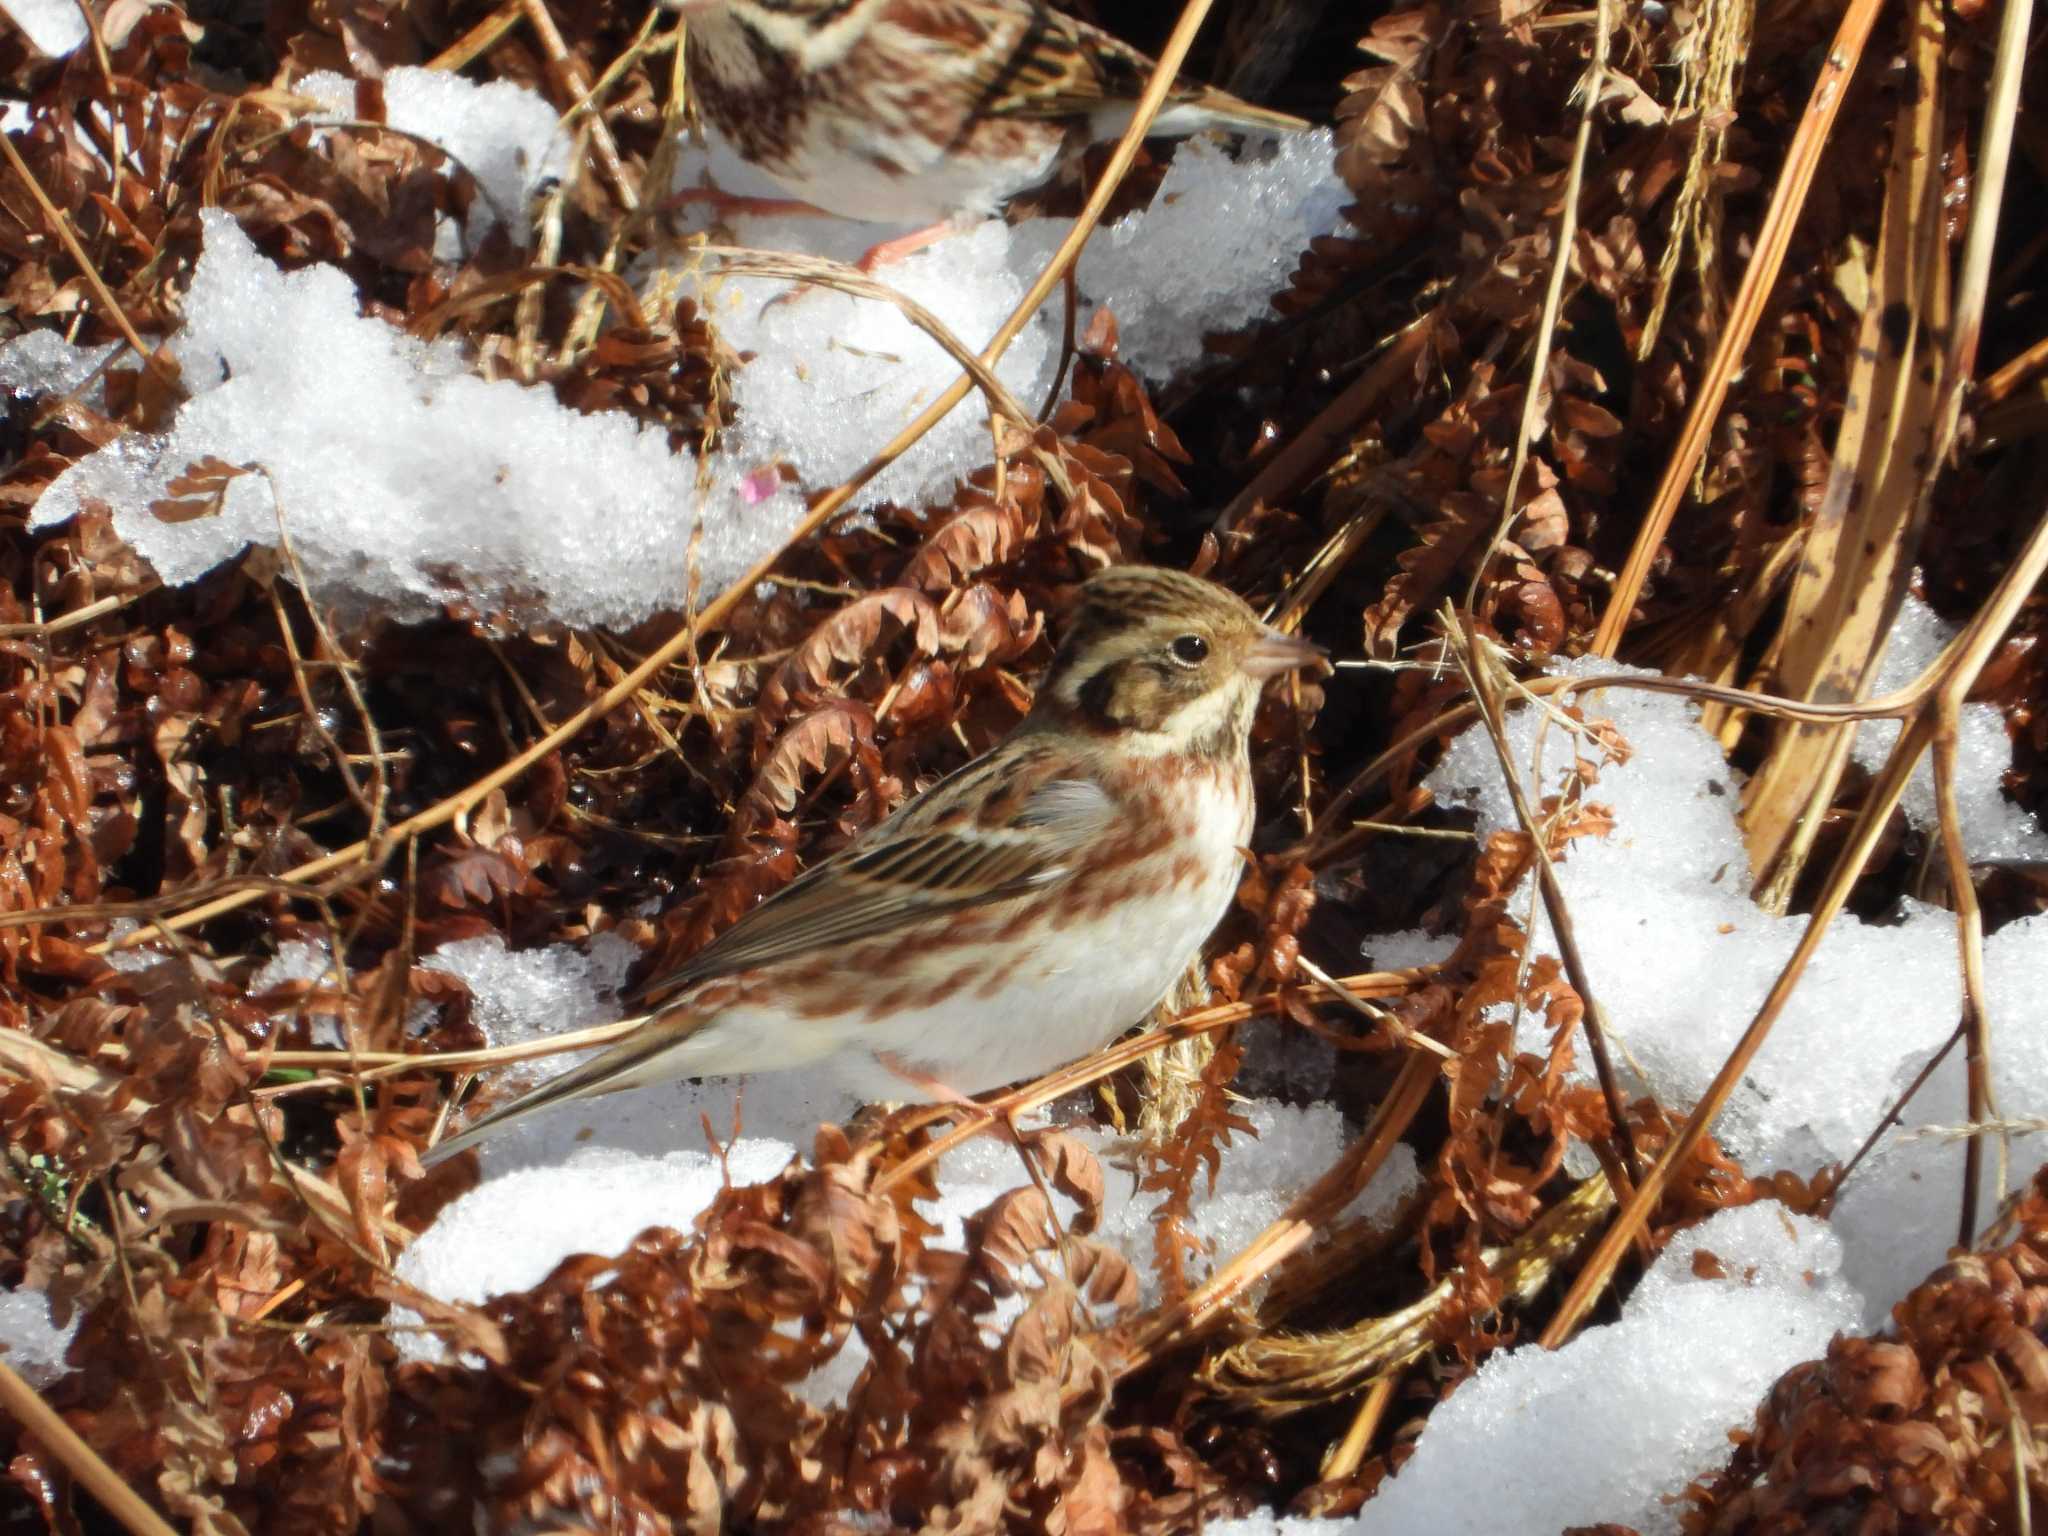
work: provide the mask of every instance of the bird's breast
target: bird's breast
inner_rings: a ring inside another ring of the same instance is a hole
[[[1128,827],[1083,855],[1084,865],[1066,882],[1007,904],[940,919],[922,933],[857,948],[837,961],[834,986],[819,993],[818,1008],[844,1008],[849,987],[860,987],[870,1009],[842,1056],[859,1086],[878,1095],[886,1084],[861,1075],[878,1052],[969,1094],[1041,1075],[1093,1052],[1142,1020],[1182,975],[1231,903],[1243,867],[1238,851],[1250,834],[1251,796],[1242,771],[1161,775]]]

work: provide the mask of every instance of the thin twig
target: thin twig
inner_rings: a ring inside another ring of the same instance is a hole
[[[1408,1028],[1387,1011],[1375,1008],[1354,993],[1345,982],[1330,975],[1303,956],[1296,956],[1295,965],[1334,997],[1373,1023],[1387,1028],[1403,1043],[1435,1054],[1446,1060],[1457,1060],[1457,1054],[1452,1048],[1429,1036]]]
[[[1101,1080],[1159,1049],[1278,1011],[1280,1000],[1275,993],[1201,1009],[1167,1025],[1127,1037],[1086,1058],[989,1102],[987,1107],[999,1115],[1021,1116]],[[990,1129],[994,1119],[983,1116],[959,1125],[894,1166],[877,1183],[877,1192],[886,1193],[904,1184],[957,1147]],[[1407,994],[1430,974],[1429,967],[1415,970],[1365,973],[1343,978],[1343,985],[1356,998]],[[1313,999],[1335,998],[1318,987],[1302,990]]]
[[[383,834],[389,786],[381,735],[350,663],[320,611],[312,587],[289,536],[281,493],[272,474],[261,471],[270,488],[278,528],[279,548],[289,566],[322,649],[331,659],[345,691],[363,726],[370,757],[370,785],[366,791],[356,778],[348,756],[317,710],[289,618],[273,582],[271,594],[281,634],[292,665],[295,682],[310,723],[330,748],[345,785],[368,821],[365,841],[374,848]]]
[[[1970,216],[1957,284],[1932,445],[1919,480],[1915,518],[1926,516],[1938,479],[1956,440],[1964,392],[1974,371],[2003,196],[2007,180],[2033,0],[2005,0],[1986,102]],[[1983,982],[1982,920],[1963,842],[1954,792],[1955,748],[1962,693],[1943,691],[1932,750],[1940,832],[1955,906],[1964,997],[1962,1026],[1967,1034],[1969,1119],[1984,1122],[1998,1117],[1990,1076],[1990,1023]],[[1966,1146],[1959,1243],[1974,1240],[1982,1169],[1982,1143],[1974,1137]],[[1997,1190],[2003,1201],[2010,1145],[2001,1138]]]
[[[1372,364],[1309,423],[1269,458],[1254,478],[1217,515],[1214,527],[1221,535],[1261,502],[1274,504],[1294,495],[1320,473],[1359,421],[1411,372],[1436,330],[1442,310],[1432,309],[1389,338]]]
[[[1491,670],[1497,661],[1485,647],[1468,612],[1458,615],[1462,641],[1455,646],[1456,657],[1478,702],[1482,720],[1495,752],[1519,821],[1528,837],[1542,900],[1566,974],[1583,1005],[1582,1023],[1622,1164],[1632,1186],[1641,1182],[1642,1167],[1607,1044],[1611,1032],[1604,1011],[1593,988],[1576,940],[1575,926],[1555,873],[1544,831],[1529,801],[1507,741],[1502,703]]]
[[[50,636],[88,623],[129,606],[158,589],[161,584],[152,577],[129,592],[109,595],[51,620],[31,623],[0,624],[0,639]]]
[[[2037,1457],[2033,1443],[2031,1426],[2025,1411],[2014,1393],[2003,1361],[1995,1361],[1991,1369],[2008,1416],[2006,1428],[2012,1442],[2015,1521],[2018,1536],[2032,1536],[2031,1497],[2033,1476]]]
[[[1517,685],[1523,692],[1540,697],[1617,689],[1637,689],[1726,704],[1774,718],[1818,722],[1904,719],[1918,709],[1932,686],[1932,673],[1904,688],[1874,700],[1837,703],[1807,702],[1695,679],[1632,673],[1614,673],[1580,677],[1554,675],[1530,679]],[[1407,755],[1441,735],[1458,731],[1481,716],[1477,703],[1469,699],[1447,709],[1427,723],[1404,734],[1365,765],[1321,812],[1326,836],[1334,844],[1339,820],[1359,796]],[[1313,861],[1327,855],[1329,845],[1315,838],[1287,850],[1282,856]]]
[[[522,8],[572,109],[592,95],[592,88],[585,77],[580,60],[568,50],[545,0],[521,0]],[[590,137],[599,165],[621,206],[629,215],[640,208],[639,193],[623,164],[615,141],[599,110],[589,112]]]
[[[1949,880],[1956,925],[1963,1008],[1956,1031],[1966,1040],[1967,1118],[1979,1123],[1997,1120],[1999,1113],[1991,1075],[1990,1018],[1984,975],[1982,914],[1964,843],[1955,789],[1957,737],[1960,723],[1960,700],[1944,691],[1939,700],[1936,732],[1931,747],[1938,829]],[[1976,1237],[1982,1183],[1983,1141],[1974,1137],[1966,1143],[1957,1242],[1967,1247]],[[2004,1199],[2010,1159],[2010,1138],[2001,1130],[1994,1204]]]
[[[596,112],[603,96],[643,57],[653,58],[679,42],[679,31],[671,31],[658,45],[651,41],[663,13],[662,8],[657,6],[650,9],[634,38],[599,75],[586,92],[572,104],[562,116],[564,127],[571,125],[582,115]]]
[[[734,246],[704,245],[697,248],[704,256],[719,260],[718,275],[774,279],[833,288],[853,296],[891,304],[942,348],[963,370],[988,399],[992,411],[1006,417],[1028,430],[1040,419],[1028,412],[996,375],[992,367],[970,349],[937,315],[915,300],[851,264],[816,256]]]
[[[2010,359],[1980,383],[1977,394],[1980,407],[1987,407],[2001,402],[2013,394],[2036,374],[2048,368],[2048,336],[2043,336]]]
[[[1076,351],[1077,315],[1079,298],[1077,281],[1073,269],[1069,267],[1062,284],[1062,338],[1054,375],[1039,414],[1040,419],[1050,418],[1055,411]]]
[[[1968,227],[1957,279],[1934,454],[1926,472],[1930,482],[1954,443],[1964,394],[1975,367],[2000,214],[2009,171],[2012,143],[2021,110],[2019,101],[2034,0],[2004,0],[1998,40],[1983,107],[1983,131],[1977,153]]]
[[[1183,1344],[1216,1322],[1230,1303],[1287,1257],[1311,1241],[1325,1222],[1367,1186],[1419,1112],[1442,1069],[1434,1057],[1419,1052],[1408,1057],[1366,1131],[1324,1175],[1292,1201],[1282,1215],[1194,1292],[1156,1308],[1118,1330],[1121,1342],[1114,1370],[1122,1378],[1143,1367],[1168,1345]]]
[[[177,368],[168,356],[146,344],[88,256],[66,216],[55,205],[16,148],[10,135],[0,132],[0,151],[52,226],[53,232],[68,252],[111,322],[144,363],[166,383],[174,387],[180,382]]]
[[[432,70],[452,72],[461,70],[498,42],[519,22],[524,12],[523,0],[506,0],[499,7],[443,52],[427,62],[425,67]]]
[[[1348,1479],[1356,1473],[1382,1421],[1400,1377],[1400,1371],[1394,1370],[1384,1374],[1375,1381],[1361,1402],[1344,1436],[1331,1450],[1319,1470],[1320,1478],[1326,1482]]]
[[[1875,1148],[1888,1130],[1901,1124],[1904,1111],[1964,1037],[1963,1029],[1958,1026],[1887,1109],[1854,1154],[1830,1182],[1820,1204],[1819,1214],[1826,1216],[1832,1213],[1841,1191],[1853,1174]]]
[[[453,1071],[504,1065],[525,1060],[592,1048],[620,1038],[646,1021],[642,1015],[613,1022],[566,1031],[507,1045],[449,1052],[359,1052],[354,1059],[362,1065],[365,1082],[406,1071]],[[273,1051],[266,1061],[276,1069],[330,1069],[348,1057],[346,1052],[336,1048]]]

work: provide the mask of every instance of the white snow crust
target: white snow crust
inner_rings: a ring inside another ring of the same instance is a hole
[[[80,46],[88,36],[85,19],[74,0],[0,0],[0,13],[19,28],[38,52],[53,58],[65,57]]]
[[[1792,952],[1807,919],[1771,916],[1749,900],[1750,870],[1736,820],[1742,784],[1685,699],[1627,688],[1577,696],[1589,718],[1609,718],[1634,750],[1626,763],[1606,763],[1587,798],[1614,811],[1613,834],[1575,840],[1557,870],[1590,978],[1613,1027],[1625,1091],[1647,1090],[1678,1109],[1697,1102]],[[1806,1175],[1852,1156],[1881,1115],[1954,1029],[1961,1001],[1955,919],[1947,910],[1909,902],[1882,924],[1839,916],[1715,1130],[1751,1173],[1783,1169]],[[1871,1325],[1941,1260],[1954,1237],[1963,1152],[1960,1142],[1896,1134],[1850,1181],[1836,1215],[1847,1279],[1868,1298]],[[2048,919],[2019,921],[1987,937],[1985,950],[1996,1097],[2005,1117],[2048,1115]],[[2034,834],[2029,817],[1997,790],[2011,748],[2000,727],[1962,771],[1977,787],[1962,797],[1962,827],[1969,851],[2012,848]],[[1515,821],[1491,746],[1477,729],[1459,738],[1428,782],[1441,799],[1475,809],[1481,836]],[[1551,721],[1533,772],[1540,715],[1526,707],[1510,714],[1509,737],[1533,799],[1559,788],[1576,752],[1599,755]],[[1955,1125],[1964,1118],[1962,1053],[1958,1050],[1912,1103],[1907,1124]],[[1941,643],[1923,608],[1911,606],[1891,655],[1910,676]],[[1534,952],[1556,952],[1547,919],[1525,885],[1516,910],[1533,916]],[[1551,1044],[1540,1018],[1521,1019],[1517,1048],[1543,1053]],[[1627,669],[1591,660],[1562,668],[1583,675]],[[1577,1041],[1574,1071],[1591,1073]]]
[[[60,1329],[52,1320],[48,1295],[40,1291],[24,1289],[0,1292],[0,1358],[33,1387],[42,1387],[66,1374],[65,1356],[80,1319],[76,1314]]]
[[[1677,1497],[1690,1479],[1709,1474],[1727,1459],[1729,1430],[1746,1428],[1764,1392],[1781,1372],[1824,1351],[1832,1335],[1855,1324],[1861,1301],[1840,1275],[1840,1245],[1826,1226],[1768,1201],[1719,1213],[1675,1238],[1630,1297],[1620,1321],[1587,1330],[1557,1352],[1529,1343],[1488,1356],[1474,1375],[1433,1411],[1410,1459],[1352,1519],[1331,1521],[1264,1515],[1210,1525],[1211,1536],[1496,1536],[1500,1532],[1541,1533],[1605,1521],[1631,1526],[1646,1536],[1679,1536]]]
[[[575,625],[626,625],[684,603],[692,558],[709,598],[780,544],[802,516],[805,501],[782,470],[813,491],[846,479],[956,378],[958,365],[890,303],[723,273],[689,246],[635,274],[649,298],[694,293],[732,350],[755,354],[731,378],[738,421],[721,450],[701,462],[620,412],[576,413],[543,387],[479,378],[457,341],[421,342],[362,312],[353,286],[337,268],[279,272],[223,212],[205,212],[203,250],[171,348],[192,394],[163,435],[128,435],[66,470],[35,505],[34,526],[55,525],[95,500],[111,506],[116,528],[170,584],[188,583],[251,545],[276,545],[280,518],[320,600],[405,621],[430,617],[451,599]],[[1260,318],[1308,241],[1336,226],[1343,198],[1327,133],[1313,133],[1241,162],[1205,143],[1183,145],[1152,207],[1098,233],[1079,263],[1083,294],[1117,311],[1125,360],[1156,382],[1197,362],[1204,332],[1238,329]],[[562,168],[562,144],[544,102],[513,85],[476,86],[427,71],[392,70],[383,83],[388,121],[448,148],[484,186],[465,239],[498,214],[523,229],[527,202]],[[882,270],[882,280],[924,305],[970,349],[984,348],[1066,231],[1066,220],[1035,219],[1016,226],[989,220]],[[855,505],[943,503],[992,452],[986,403],[974,395],[865,490]],[[888,231],[846,220],[739,218],[738,238],[766,248],[854,257]],[[1050,385],[1062,320],[1057,296],[1028,325],[997,371],[1027,410],[1037,409]],[[230,480],[218,512],[168,521],[150,509],[205,460],[264,469]],[[316,73],[295,88],[325,105],[315,120],[353,116],[354,82]],[[13,365],[27,379],[59,360],[27,351]],[[719,179],[744,191],[747,172],[727,157]]]
[[[388,70],[381,79],[385,125],[431,142],[470,173],[482,194],[460,238],[443,243],[435,253],[444,259],[457,259],[464,239],[478,241],[496,222],[521,246],[528,242],[531,200],[548,185],[564,179],[571,167],[573,145],[552,107],[537,93],[508,81],[474,82],[447,71],[405,66]],[[357,81],[332,71],[316,71],[294,82],[293,92],[322,104],[310,121],[336,124],[356,121]]]

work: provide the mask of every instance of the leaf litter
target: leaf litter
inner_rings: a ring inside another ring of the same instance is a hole
[[[6,587],[0,601],[0,1116],[8,1135],[0,1281],[56,1324],[37,1383],[100,1468],[9,1425],[1,1434],[21,1528],[73,1529],[104,1471],[194,1530],[1196,1530],[1265,1509],[1405,1530],[1394,1491],[1521,1369],[1618,1194],[1613,1109],[1582,1067],[1584,1010],[1528,900],[1532,832],[1473,825],[1431,774],[1469,701],[1440,647],[1439,605],[1461,601],[1540,701],[1549,658],[1585,653],[1707,363],[1834,17],[1807,7],[1619,10],[1578,183],[1571,140],[1599,13],[1522,5],[1323,14],[1275,75],[1252,27],[1220,28],[1192,60],[1206,79],[1263,69],[1275,104],[1336,125],[1332,182],[1345,214],[1257,288],[1266,316],[1162,345],[1134,296],[1089,310],[1048,419],[994,432],[962,410],[942,468],[782,549],[767,579],[731,596],[704,534],[669,533],[658,602],[599,614],[444,548],[418,565],[406,625],[298,575],[320,515],[258,456],[206,450],[163,463],[161,491],[130,507],[87,494],[58,522],[42,497],[92,456],[166,434],[219,383],[177,337],[215,228],[247,243],[246,278],[330,270],[348,314],[458,390],[501,387],[585,416],[686,485],[728,451],[761,556],[832,481],[757,435],[774,326],[737,348],[729,291],[645,286],[635,262],[690,260],[646,205],[684,107],[668,24],[614,5],[282,8],[253,26],[174,6],[110,8],[94,41],[60,57],[0,40],[14,151],[0,205]],[[725,1177],[777,1108],[765,1085],[665,1137],[702,1161],[699,1209],[478,1303],[409,1282],[403,1260],[479,1173],[418,1166],[477,1050],[604,1017],[627,960],[671,963],[1021,718],[1071,584],[1105,561],[1193,564],[1377,669],[1348,669],[1267,702],[1254,741],[1263,816],[1240,904],[1176,1003],[1175,1055],[1067,1093],[1028,1182],[1012,1155],[934,1159],[937,1125],[819,1110],[766,1177]],[[2018,1530],[2038,1471],[2038,1192],[2022,1163],[1967,1216],[1978,1252],[1905,1245],[1888,1329],[1800,1343],[1701,1412],[1711,1455],[1625,1467],[1650,1503],[1488,1510],[1494,1528]],[[1629,615],[1628,659],[1724,684],[1773,689],[1867,318],[1898,126],[1917,101],[1903,19],[1877,27],[1687,498]],[[1686,1149],[1601,1321],[1842,1280],[1765,1274],[1769,1237],[1722,1241],[1744,1211],[1855,1232],[1857,1183],[1955,1172],[1899,1137],[1842,1185],[1839,1149],[1746,1143],[1742,1120]],[[1967,622],[2024,548],[2038,500],[2039,249],[1999,245],[1985,410],[1888,557],[1938,623]],[[2043,806],[2042,603],[2032,600],[1977,675],[1974,839],[1988,847]],[[1547,855],[1670,835],[1610,810],[1629,748],[1592,701],[1555,706],[1572,762],[1531,787]],[[1957,7],[1934,70],[1943,218],[1922,261],[1961,249],[1998,15]],[[597,84],[559,158],[504,167],[434,131],[432,66],[468,35],[457,73],[539,126]],[[1858,916],[1955,906],[1924,810],[1889,822],[1853,898]],[[1592,1422],[1675,1368],[1616,1328],[1557,1409]],[[1871,787],[1867,751],[1836,776],[1778,910],[1803,911]],[[165,585],[119,530],[215,524],[244,505],[250,539]],[[1984,922],[2015,956],[2044,903],[2038,867],[2007,855],[1970,869]],[[1670,1148],[1692,1096],[1645,1062],[1622,1109],[1645,1158]],[[468,792],[679,636],[676,660],[519,774]],[[510,1015],[483,954],[575,956],[574,988]],[[1774,750],[1763,710],[1710,699],[1702,722],[1744,773]],[[589,477],[538,483],[532,505],[574,540],[594,525]],[[1346,958],[1415,928],[1447,937],[1446,958],[1383,972]],[[1318,1091],[1247,1089],[1281,1045],[1319,1063]],[[1034,374],[1011,392],[1036,408],[1063,349],[1049,313]],[[1529,379],[1553,269],[1568,256],[1554,346]],[[1321,1162],[1253,1175],[1254,1129]],[[1346,1208],[1380,1165],[1412,1180],[1367,1213]],[[1140,159],[1134,208],[1179,164],[1198,148]],[[1996,1106],[2013,1124],[2042,1111],[2019,1077]],[[454,797],[464,809],[413,836],[384,836]],[[2041,166],[2024,157],[2006,195],[2025,207]],[[1576,185],[1577,234],[1557,251],[1560,201]],[[369,406],[368,385],[328,380],[343,410]],[[1154,46],[1137,7],[1101,19]],[[1500,1430],[1469,1454],[1514,1466]],[[2000,1001],[1993,1046],[2028,1020]]]

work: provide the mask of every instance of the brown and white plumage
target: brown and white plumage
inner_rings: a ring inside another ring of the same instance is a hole
[[[906,1089],[970,1094],[1040,1074],[1092,1052],[1143,1018],[1177,979],[1232,900],[1253,818],[1247,735],[1264,679],[1315,660],[1314,648],[1267,628],[1234,594],[1183,573],[1130,566],[1102,573],[1085,585],[1068,635],[1025,720],[990,752],[936,784],[841,851],[812,868],[651,989],[673,997],[632,1035],[435,1148],[439,1160],[499,1126],[565,1100],[666,1079],[790,1069],[825,1070],[872,1099],[904,1098]]]
[[[1089,144],[1120,135],[1152,69],[1152,60],[1098,29],[1032,0],[667,0],[686,14],[689,76],[703,115],[738,152],[803,202],[849,218],[929,224],[997,211],[1011,196],[1040,184]],[[1215,128],[1272,133],[1296,131],[1308,125],[1190,81],[1176,86],[1152,131],[1172,137]]]

